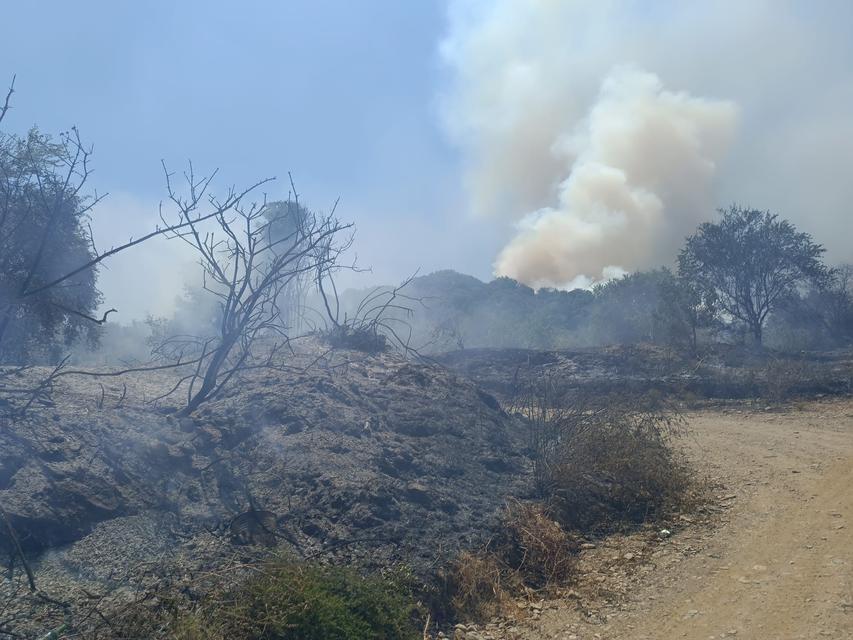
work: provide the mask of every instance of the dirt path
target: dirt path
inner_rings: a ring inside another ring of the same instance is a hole
[[[674,638],[705,640],[724,638],[774,640],[831,638],[841,640],[853,638],[853,400],[825,400],[781,412],[732,408],[703,411],[690,416],[689,452],[699,467],[724,486],[718,498],[729,508],[707,516],[707,524],[687,524],[671,538],[648,532],[609,542],[581,562],[590,574],[572,598],[543,605],[528,622],[477,631],[464,637],[578,640],[652,640]],[[599,587],[596,597],[587,597],[590,583]]]

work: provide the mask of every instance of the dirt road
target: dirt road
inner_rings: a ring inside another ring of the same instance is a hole
[[[741,407],[701,411],[690,416],[691,433],[687,445],[697,468],[722,484],[717,497],[727,508],[719,513],[683,519],[684,526],[669,537],[653,531],[611,541],[592,551],[582,562],[589,574],[573,597],[538,605],[532,619],[501,629],[481,629],[468,637],[579,640],[651,640],[677,638],[700,640],[727,638],[766,640],[853,638],[853,400],[823,400],[780,411]],[[597,595],[590,597],[589,585],[598,585]]]

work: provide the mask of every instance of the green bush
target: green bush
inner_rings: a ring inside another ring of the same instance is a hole
[[[319,640],[406,640],[418,638],[417,611],[409,582],[402,576],[364,576],[352,569],[294,562],[286,559],[268,563],[257,575],[235,590],[216,596],[210,596],[193,612],[179,616],[172,630],[172,636],[177,640]]]

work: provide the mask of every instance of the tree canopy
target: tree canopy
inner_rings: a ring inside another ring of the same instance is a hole
[[[25,137],[0,133],[0,362],[22,363],[38,359],[55,359],[58,348],[83,337],[95,341],[99,324],[91,319],[102,298],[96,287],[97,273],[95,266],[80,271],[63,281],[61,286],[42,287],[94,258],[94,249],[89,231],[87,213],[96,198],[88,198],[81,193],[87,170],[84,162],[89,153],[82,148],[75,131],[63,134],[57,141],[33,128]]]
[[[821,259],[824,248],[814,242],[809,234],[800,232],[789,222],[767,211],[732,206],[720,212],[720,221],[701,224],[696,233],[688,238],[678,258],[679,275],[707,301],[734,320],[742,322],[748,329],[757,344],[761,344],[764,325],[770,313],[802,287],[811,284],[819,287],[828,282],[831,274]]]

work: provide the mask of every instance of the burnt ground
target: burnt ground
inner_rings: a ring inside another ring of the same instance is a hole
[[[309,344],[286,371],[254,372],[190,418],[177,418],[181,397],[150,402],[174,384],[174,376],[150,373],[103,379],[64,377],[50,406],[38,406],[22,418],[0,417],[0,501],[27,550],[41,591],[74,604],[77,625],[81,615],[111,637],[98,612],[109,612],[129,601],[150,600],[150,589],[163,581],[191,598],[204,584],[204,576],[228,574],[274,551],[377,568],[402,562],[423,577],[461,550],[480,547],[491,535],[507,497],[528,494],[529,468],[523,422],[503,411],[496,397],[510,400],[521,376],[557,376],[569,385],[600,391],[626,388],[711,397],[842,394],[850,390],[853,357],[850,353],[804,354],[794,358],[720,351],[697,361],[654,347],[637,347],[565,352],[510,350],[466,350],[437,358],[442,365],[413,363],[391,353],[371,355],[342,351],[328,354]],[[20,637],[37,637],[65,620],[62,608],[23,595],[9,603],[0,595],[0,623],[9,618]],[[264,527],[231,527],[251,512],[263,512]],[[19,566],[1,586],[6,593],[22,583]],[[9,536],[0,528],[0,548],[9,549]]]
[[[718,345],[694,358],[671,349],[650,345],[636,345],[570,350],[549,351],[520,349],[473,349],[450,352],[436,357],[437,362],[474,381],[484,389],[502,398],[512,398],[526,381],[546,376],[567,386],[600,393],[629,389],[641,392],[656,390],[676,396],[710,399],[743,399],[759,397],[774,400],[796,397],[847,394],[853,392],[853,349],[786,354],[765,350],[757,352],[734,346]]]
[[[528,463],[518,419],[505,413],[494,398],[452,372],[428,364],[413,364],[396,355],[337,352],[305,369],[297,366],[314,360],[313,353],[296,358],[293,370],[256,372],[189,418],[177,418],[178,396],[157,407],[143,401],[169,388],[171,376],[148,374],[108,380],[103,402],[98,379],[70,377],[63,379],[53,406],[34,409],[23,418],[5,419],[0,435],[0,501],[31,557],[40,589],[66,601],[110,594],[107,600],[142,589],[160,575],[179,574],[189,585],[194,574],[226,565],[236,557],[261,556],[274,547],[300,556],[320,557],[378,567],[401,562],[423,575],[461,549],[482,545],[507,497],[527,492]],[[34,605],[25,628],[43,632],[62,622],[62,611]],[[267,527],[229,528],[235,517],[252,510],[270,512]],[[0,545],[8,550],[11,543],[3,530]],[[117,407],[123,383],[128,397]]]

